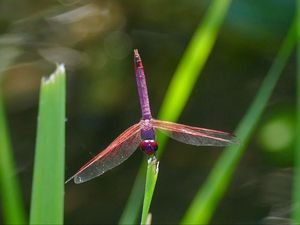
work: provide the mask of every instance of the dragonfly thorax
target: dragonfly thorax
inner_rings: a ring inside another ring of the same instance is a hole
[[[154,140],[144,140],[140,143],[140,147],[143,152],[148,155],[152,155],[157,151],[158,147],[158,145],[156,141]]]

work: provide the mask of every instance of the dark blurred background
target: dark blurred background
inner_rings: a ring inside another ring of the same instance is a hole
[[[10,130],[18,173],[27,210],[29,211],[36,129],[39,89],[40,80],[54,71],[56,62],[65,63],[67,72],[67,108],[66,177],[72,176],[77,169],[106,146],[125,129],[141,118],[133,67],[133,48],[138,48],[144,63],[153,116],[157,114],[175,69],[198,24],[202,21],[210,1],[193,0],[141,1],[83,1],[77,0],[37,1],[29,0],[19,1],[1,0],[0,5],[0,46],[1,56],[0,65]],[[249,106],[273,61],[293,19],[295,0],[233,0],[212,52],[185,108],[179,122],[191,125],[227,131],[233,131]],[[282,224],[288,221],[291,208],[290,196],[292,177],[291,169],[294,138],[295,66],[293,56],[289,61],[247,150],[240,163],[229,189],[213,217],[213,223],[226,224],[240,223],[257,224]],[[160,163],[160,173],[151,210],[154,223],[178,223],[200,185],[204,182],[211,169],[223,150],[211,147],[193,147],[170,140]],[[147,158],[138,150],[133,156],[120,166],[98,178],[80,185],[67,183],[65,193],[65,224],[117,223],[127,200],[141,161]]]

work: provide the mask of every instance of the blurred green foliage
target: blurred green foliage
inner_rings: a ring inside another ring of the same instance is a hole
[[[298,0],[296,2],[296,13],[297,39],[297,62],[296,67],[297,65],[296,74],[296,86],[297,90],[296,97],[296,137],[295,152],[294,157],[295,161],[293,181],[293,193],[292,197],[293,201],[292,210],[292,215],[293,223],[298,224],[300,223],[300,168],[300,45],[299,47],[300,41],[300,1]]]
[[[265,158],[272,163],[276,165],[288,166],[292,166],[294,156],[294,152],[296,136],[296,120],[295,113],[294,109],[283,107],[278,110],[273,109],[271,114],[263,122],[258,130],[257,137],[257,141],[262,152]]]
[[[25,224],[26,222],[24,208],[19,185],[18,179],[16,175],[16,171],[13,153],[11,146],[9,133],[8,131],[6,118],[1,87],[0,88],[0,149],[0,183],[1,203],[3,210],[3,216],[5,224]]]
[[[227,147],[212,170],[206,182],[199,190],[193,200],[184,217],[183,216],[182,224],[209,224],[216,208],[227,189],[240,160],[248,146],[249,141],[265,109],[280,76],[295,46],[297,38],[296,37],[296,28],[295,23],[293,23],[279,50],[278,54],[268,72],[252,103],[236,129],[236,135],[240,140],[240,144]]]

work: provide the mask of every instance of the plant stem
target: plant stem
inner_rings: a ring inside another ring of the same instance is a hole
[[[158,166],[159,168],[159,163],[156,158],[155,156],[148,158],[148,163],[146,179],[145,191],[143,205],[142,215],[141,224],[146,224],[148,216],[151,203],[158,175],[158,170],[159,172]]]

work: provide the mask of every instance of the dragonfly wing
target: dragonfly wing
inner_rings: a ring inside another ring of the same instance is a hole
[[[193,145],[200,146],[225,146],[237,143],[234,135],[225,132],[207,129],[189,126],[165,121],[157,120],[152,120],[153,127],[161,131],[166,134],[170,137],[180,142]]]
[[[73,178],[75,183],[82,183],[101,175],[107,171],[119,165],[131,156],[133,152],[137,149],[141,141],[140,130],[140,123],[139,123],[132,126],[126,130],[113,141],[106,149],[101,152],[82,167],[74,176],[70,178],[67,182]]]

